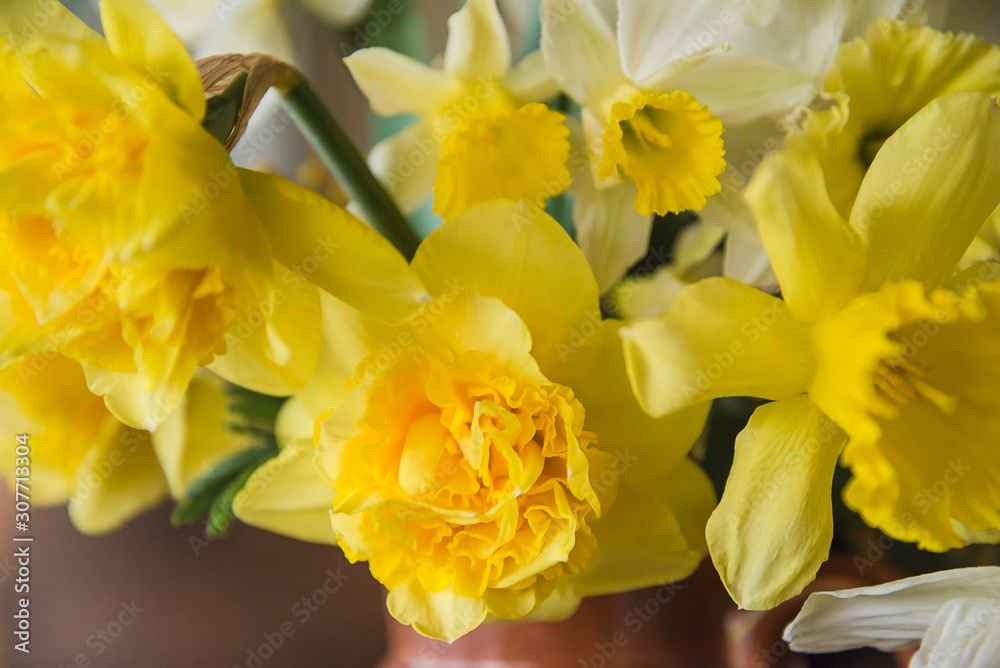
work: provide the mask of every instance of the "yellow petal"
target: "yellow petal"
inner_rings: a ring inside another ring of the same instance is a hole
[[[609,513],[595,524],[593,529],[598,546],[582,574],[565,576],[558,586],[560,590],[569,592],[576,596],[593,596],[637,589],[678,581],[691,574],[705,555],[703,534],[705,525],[714,503],[714,492],[706,476],[692,464],[690,468],[684,466],[685,474],[699,477],[698,482],[685,488],[701,498],[687,499],[685,507],[674,509],[651,489],[634,483],[627,475],[622,478],[616,500]],[[690,525],[699,524],[694,544],[689,542],[680,523],[682,512],[696,510],[697,517],[687,517],[683,520]],[[663,480],[668,485],[672,480]]]
[[[498,199],[529,202],[537,207],[543,206],[547,198],[558,194],[570,186],[570,176],[565,166],[570,154],[569,130],[563,122],[564,116],[539,103],[529,103],[516,110],[502,107],[466,118],[442,141],[434,186],[434,211],[449,220],[478,204]]]
[[[330,524],[330,512],[334,493],[321,479],[313,464],[314,451],[312,438],[295,440],[285,445],[279,455],[269,460],[254,472],[234,499],[233,508],[235,515],[243,522],[262,529],[308,542],[324,544],[336,544],[336,537]]]
[[[619,169],[636,183],[638,191],[634,204],[637,211],[644,216],[704,208],[708,196],[721,192],[721,185],[717,177],[725,168],[722,122],[693,97],[681,90],[665,95],[639,94],[629,100],[616,102],[612,107],[610,119],[601,138],[603,153],[597,174],[602,178],[611,177]]]
[[[460,294],[470,288],[485,296],[496,297],[518,314],[530,332],[533,340],[533,355],[544,372],[549,364],[559,360],[557,347],[564,344],[585,323],[599,321],[598,296],[595,279],[579,249],[557,223],[545,214],[513,203],[499,201],[478,206],[431,233],[420,246],[412,262],[413,269],[425,282],[432,294]]]
[[[303,277],[342,300],[388,322],[401,322],[430,298],[418,277],[411,271],[402,255],[386,240],[371,228],[318,195],[279,177],[241,169],[240,174],[248,195],[267,231],[277,260]]]
[[[548,370],[548,377],[572,388],[586,410],[586,428],[597,434],[599,447],[606,452],[614,454],[617,460],[616,469],[624,468],[637,480],[658,480],[669,474],[684,459],[703,429],[709,405],[705,402],[655,419],[643,411],[630,388],[622,346],[618,334],[623,324],[614,320],[605,320],[597,326],[590,322],[580,326],[577,336],[567,340],[568,345],[558,350],[565,355],[561,365]]]
[[[627,366],[633,389],[646,411],[656,416],[704,401],[725,396],[752,396],[771,399],[786,398],[804,391],[813,369],[810,325],[792,316],[785,302],[746,285],[724,278],[702,280],[679,293],[670,311],[659,319],[634,322],[621,330]]]
[[[55,35],[71,40],[84,40],[102,44],[103,39],[61,3],[40,3],[36,0],[6,0],[0,10],[0,33],[6,36],[6,48],[11,48],[17,51],[38,34]]]
[[[813,578],[828,554],[833,532],[831,491],[834,468],[847,437],[803,395],[763,406],[757,409],[736,441],[734,462],[720,503],[708,522],[706,534],[712,559],[729,593],[741,607],[754,610],[770,609],[799,593]]]
[[[473,630],[485,620],[487,612],[486,605],[482,599],[464,597],[457,595],[451,587],[441,592],[431,592],[424,589],[413,580],[408,580],[403,584],[390,590],[386,602],[390,614],[400,623],[412,626],[421,635],[440,640],[451,642]]]
[[[109,420],[76,472],[73,491],[68,506],[70,518],[76,528],[84,534],[101,534],[119,528],[123,523],[160,502],[168,494],[168,486],[150,441],[148,433],[138,431]]]
[[[1000,108],[995,97],[975,92],[957,92],[937,99],[915,115],[887,140],[876,156],[862,183],[850,221],[869,245],[862,290],[875,289],[889,281],[915,278],[934,288],[955,272],[958,262],[984,223],[1000,202]]]
[[[743,195],[757,219],[759,231],[779,281],[783,296],[793,314],[802,319],[814,322],[844,306],[854,295],[863,270],[864,252],[860,236],[837,212],[827,194],[822,171],[817,161],[810,155],[788,150],[771,155],[758,168]]]
[[[101,0],[101,22],[107,40],[112,52],[126,61],[136,70],[152,77],[174,102],[186,110],[197,120],[201,121],[205,110],[204,91],[196,68],[182,43],[160,16],[142,0]]]
[[[418,209],[432,191],[435,178],[435,168],[439,154],[439,142],[434,140],[434,127],[432,123],[421,120],[410,125],[399,132],[375,144],[368,157],[369,166],[395,200],[404,213],[409,214]]]
[[[246,312],[240,313],[225,335],[227,348],[225,353],[215,357],[208,367],[230,382],[262,393],[276,396],[287,395],[307,384],[315,367],[320,347],[321,316],[319,294],[315,286],[302,280],[288,270],[276,265],[276,273],[287,279],[264,300],[255,304]]]
[[[402,113],[411,113],[422,116],[434,115],[452,100],[461,96],[463,89],[461,82],[449,74],[432,68],[411,58],[382,47],[374,47],[359,50],[343,60],[362,92],[367,97],[372,110],[381,115],[392,115]]]
[[[510,41],[495,0],[471,0],[448,19],[448,36],[444,57],[444,71],[471,81],[487,78],[500,79],[510,67],[511,60]]]
[[[198,373],[193,379],[178,410],[174,411],[152,436],[152,445],[168,483],[173,498],[182,498],[191,483],[226,458],[251,447],[254,443],[250,436],[227,428],[228,414],[226,403],[225,383],[215,376]]]
[[[187,360],[172,369],[169,377],[160,386],[148,387],[149,380],[138,373],[118,372],[98,367],[88,363],[83,364],[88,386],[93,393],[102,396],[109,411],[120,421],[137,429],[154,431],[177,407],[189,382],[195,366],[192,360]]]

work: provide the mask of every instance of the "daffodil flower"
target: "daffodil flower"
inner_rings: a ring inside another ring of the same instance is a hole
[[[539,103],[555,94],[556,86],[546,72],[540,52],[534,52],[511,69],[510,41],[494,0],[471,0],[449,19],[449,35],[441,71],[385,48],[375,47],[359,50],[344,60],[375,113],[386,115],[409,113],[420,117],[415,124],[374,146],[368,161],[406,212],[416,209],[433,189],[433,210],[447,220],[477,204],[499,198],[531,202],[537,206],[570,186],[566,164],[570,150],[564,116]]]
[[[0,371],[0,425],[8,435],[28,434],[29,455],[23,462],[15,458],[13,437],[6,439],[2,472],[12,491],[15,477],[28,477],[32,503],[41,507],[67,504],[72,524],[84,534],[108,533],[171,495],[180,499],[190,482],[228,456],[250,447],[249,437],[226,429],[226,409],[222,381],[210,374],[198,375],[192,382],[180,406],[155,434],[124,425],[107,410],[102,399],[89,391],[81,365],[58,354],[40,354]],[[24,465],[23,473],[14,467]]]
[[[930,101],[952,91],[975,90],[991,93],[1000,92],[1000,48],[969,34],[955,34],[913,24],[915,17],[908,14],[906,23],[884,17],[869,26],[863,33],[840,46],[831,67],[820,75],[820,104],[802,109],[803,117],[784,123],[790,131],[783,144],[788,148],[809,153],[817,157],[832,202],[842,216],[848,216],[864,175],[884,140]],[[736,188],[730,187],[705,210],[706,219],[721,233],[724,229],[735,235],[728,241],[726,274],[753,284],[771,281],[772,274],[758,236],[753,217]],[[761,156],[782,144],[773,138],[769,143],[741,150],[734,160],[734,170],[723,178],[729,184],[744,184]],[[1000,257],[996,239],[1000,215],[995,215],[969,249],[964,264]]]
[[[613,183],[625,177],[636,183],[635,209],[645,216],[703,208],[709,196],[721,191],[718,176],[726,166],[722,139],[723,123],[742,123],[795,105],[809,91],[810,77],[802,71],[778,64],[761,50],[768,44],[773,52],[787,47],[787,26],[769,2],[770,12],[762,4],[746,3],[742,9],[722,1],[686,3],[639,0],[619,3],[617,15],[603,16],[591,0],[543,0],[542,5],[542,52],[561,87],[584,108],[584,124],[599,180]],[[818,15],[834,3],[818,3]],[[753,31],[750,26],[767,23],[769,28]]]
[[[580,251],[555,221],[543,214],[528,218],[525,205],[496,202],[482,205],[442,225],[421,244],[410,266],[435,298],[401,327],[387,327],[330,298],[324,304],[327,343],[312,384],[289,401],[279,417],[278,434],[295,437],[277,458],[257,470],[233,504],[238,517],[253,525],[310,540],[338,543],[351,561],[367,561],[374,576],[389,589],[388,609],[395,618],[426,635],[451,641],[491,618],[516,619],[528,614],[567,615],[583,596],[622,591],[676,580],[690,574],[702,555],[703,523],[714,503],[709,479],[685,456],[704,425],[705,405],[655,420],[644,414],[630,393],[617,332],[621,322],[600,319],[597,284]]]
[[[383,238],[343,211],[283,179],[236,168],[221,144],[200,126],[207,106],[198,73],[180,42],[149,7],[138,0],[104,0],[101,5],[105,39],[93,32],[58,3],[48,3],[42,28],[36,28],[38,4],[15,0],[0,7],[0,30],[7,37],[0,54],[0,167],[0,233],[6,249],[0,261],[0,369],[35,353],[57,351],[82,363],[92,392],[102,395],[112,414],[133,427],[154,430],[175,409],[196,367],[208,366],[231,382],[268,394],[288,394],[308,382],[319,348],[319,296],[311,280],[354,304],[366,299],[365,286],[392,283],[393,266],[407,263]],[[399,291],[382,303],[384,317],[402,319],[427,297],[422,285],[398,284]]]
[[[785,631],[784,638],[796,652],[827,653],[863,647],[872,647],[886,652],[919,647],[909,664],[910,668],[992,668],[1000,655],[1000,568],[990,566],[965,568],[930,573],[874,586],[811,594],[798,615]]]
[[[1000,111],[994,98],[973,91],[943,96],[920,111],[887,140],[864,177],[848,223],[831,203],[817,159],[790,151],[778,152],[763,163],[746,194],[779,280],[782,299],[729,279],[711,278],[683,290],[666,316],[625,327],[622,334],[633,387],[647,411],[655,415],[722,396],[752,396],[775,400],[757,409],[735,443],[735,460],[722,499],[707,526],[708,546],[720,575],[737,603],[749,609],[770,608],[802,591],[827,556],[832,535],[831,486],[837,459],[853,470],[843,498],[871,527],[934,552],[959,547],[1000,527],[1000,472],[993,454],[1000,412],[995,396],[1000,377],[995,341],[1000,328],[1000,275],[995,264],[980,264],[955,278],[957,264],[979,228],[1000,201]]]

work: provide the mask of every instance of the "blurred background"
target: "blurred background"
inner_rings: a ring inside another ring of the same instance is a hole
[[[0,666],[61,666],[133,668],[212,667],[226,668],[373,667],[385,650],[384,592],[363,564],[350,565],[336,548],[304,544],[236,523],[226,539],[206,540],[199,525],[172,529],[168,504],[142,515],[114,534],[100,537],[80,536],[69,522],[65,509],[32,510],[31,610],[32,628],[30,656],[13,651],[11,637],[16,565],[11,549],[0,552],[0,588],[3,592],[3,638]],[[341,62],[342,56],[364,45],[359,27],[373,20],[372,7],[362,6],[339,28],[317,20],[302,4],[323,5],[324,0],[306,3],[246,0],[158,0],[157,4],[174,6],[174,21],[197,20],[189,33],[196,56],[211,53],[214,48],[241,50],[283,49],[316,83],[323,97],[357,143],[366,150],[374,134],[390,132],[392,127],[370,117],[365,102]],[[447,16],[461,4],[453,0],[429,0],[418,3],[406,1],[407,11],[420,13],[406,36],[412,53],[432,59],[443,50]],[[267,165],[279,173],[319,181],[314,171],[299,169],[308,154],[294,126],[287,125],[252,162],[258,167]],[[1000,0],[953,0],[947,28],[975,32],[993,42],[1000,42]],[[266,3],[283,24],[273,21],[254,27],[243,44],[222,39],[225,21],[244,20],[249,7]],[[533,4],[530,0],[501,2],[516,44],[522,39],[523,17]],[[5,491],[0,502],[0,532],[10,546],[14,511],[11,494]],[[96,12],[91,0],[63,2],[96,26]],[[256,651],[264,644],[278,645],[271,654]],[[234,157],[251,154],[237,148]],[[263,113],[276,113],[273,102]]]

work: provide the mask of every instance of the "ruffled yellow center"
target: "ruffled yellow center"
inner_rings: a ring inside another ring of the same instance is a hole
[[[391,590],[408,582],[431,593],[451,588],[459,596],[479,599],[501,589],[536,596],[529,610],[549,593],[550,582],[565,572],[578,572],[595,547],[589,524],[600,515],[614,489],[595,489],[590,480],[608,465],[610,456],[591,447],[596,437],[583,429],[584,409],[569,388],[514,372],[488,352],[472,351],[461,353],[410,351],[371,385],[357,434],[336,447],[339,471],[335,479],[334,526],[349,558],[370,560],[372,574]]]
[[[444,133],[434,186],[434,210],[447,220],[453,218],[477,204],[496,199],[531,202],[542,207],[546,199],[560,193],[570,185],[571,181],[566,165],[570,153],[569,132],[562,114],[550,110],[543,104],[531,103],[518,107],[506,95],[498,94],[488,103],[478,104],[472,112],[458,104],[443,116],[440,122]]]
[[[816,326],[820,364],[811,397],[851,436],[841,461],[851,467],[854,476],[845,489],[845,501],[870,524],[898,539],[920,543],[921,548],[939,551],[963,545],[954,522],[977,531],[1000,528],[1000,466],[995,455],[996,434],[1000,433],[1000,404],[995,395],[1000,383],[1000,360],[995,337],[1000,330],[1000,283],[986,283],[958,292],[938,290],[926,295],[920,283],[908,281],[888,285],[877,293],[861,295],[836,316]],[[987,273],[996,272],[987,265],[981,265]]]
[[[722,190],[717,177],[725,168],[722,122],[687,93],[678,91],[665,95],[638,94],[630,100],[617,102],[612,106],[610,119],[602,135],[603,156],[597,172],[602,179],[612,176],[618,168],[636,183],[639,191],[633,205],[642,216],[703,209],[709,196]]]
[[[972,35],[944,33],[925,27],[915,27],[882,19],[870,27],[866,36],[840,46],[834,65],[824,83],[824,91],[835,100],[829,107],[809,111],[803,126],[788,136],[787,147],[812,153],[820,162],[832,201],[843,217],[848,218],[865,174],[885,140],[917,112],[933,100],[950,92],[965,90],[1000,92],[1000,47],[988,44]],[[928,138],[928,153],[935,144],[942,145],[955,141],[947,127],[941,127],[936,136]],[[915,153],[907,168],[916,174],[929,159]]]

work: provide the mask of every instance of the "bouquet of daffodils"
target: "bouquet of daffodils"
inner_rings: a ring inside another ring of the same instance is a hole
[[[207,531],[222,535],[235,520],[307,541],[335,545],[385,585],[390,615],[427,636],[452,642],[490,620],[565,619],[585,597],[681,581],[708,556],[736,604],[768,610],[802,593],[829,556],[836,514],[930,553],[1000,540],[1000,48],[969,34],[940,32],[941,3],[891,0],[542,0],[521,9],[525,47],[516,51],[495,0],[468,0],[450,17],[444,56],[432,66],[396,51],[362,29],[344,61],[376,115],[409,115],[363,157],[297,68],[271,55],[229,53],[192,61],[183,42],[145,0],[100,0],[100,34],[54,1],[6,0],[0,10],[0,414],[9,486],[29,467],[35,503],[64,504],[81,532],[106,533],[168,496],[176,500],[175,523],[208,519]],[[931,665],[936,647],[975,605],[976,582],[999,578],[989,569],[811,601],[788,633],[794,647],[830,652],[833,637],[893,649],[926,640],[913,665]],[[237,144],[267,90],[273,89],[346,195],[339,203],[290,180],[234,162]],[[1000,620],[979,628],[950,666],[993,666]],[[401,23],[418,8],[391,1],[380,11]],[[351,22],[365,6],[352,1],[337,16]],[[280,57],[294,59],[284,27]],[[883,622],[858,626],[859,613]]]

